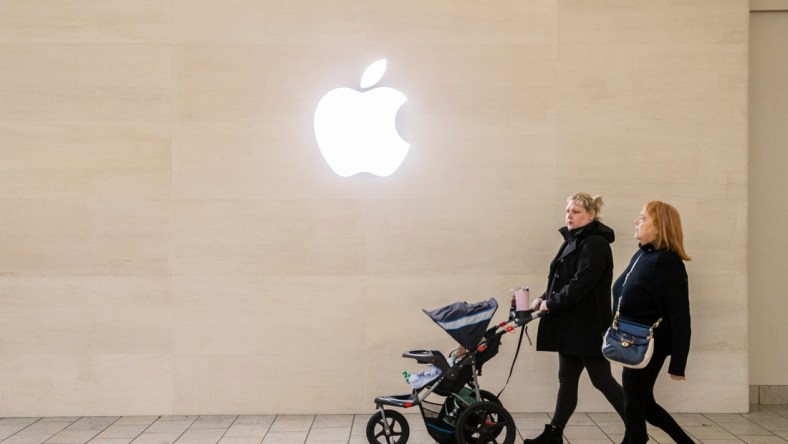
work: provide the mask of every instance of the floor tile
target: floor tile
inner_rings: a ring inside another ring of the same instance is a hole
[[[426,432],[426,425],[420,413],[415,412],[411,413],[403,414],[410,428],[411,432],[416,431],[422,431]],[[367,417],[367,422],[369,419]]]
[[[723,423],[750,423],[750,420],[740,414],[729,414],[724,413],[720,414],[704,414],[709,420],[713,422],[718,424]]]
[[[351,436],[349,442],[348,440],[348,444],[368,444],[368,441],[365,436]],[[410,439],[408,442],[410,443]]]
[[[201,416],[192,424],[191,428],[203,428],[224,429],[228,429],[236,420],[237,416]]]
[[[117,421],[121,417],[83,417],[71,424],[68,428],[68,430],[95,430],[100,431]]]
[[[38,417],[20,417],[16,418],[4,418],[0,419],[0,427],[16,427],[20,430],[42,419]]]
[[[594,425],[590,426],[585,425],[581,426],[567,425],[564,430],[564,436],[574,443],[577,439],[589,439],[593,440],[600,439],[607,439],[607,435],[598,427]]]
[[[335,428],[327,427],[317,428],[313,427],[310,431],[307,437],[307,441],[315,442],[338,441],[347,442],[350,436],[350,427],[342,428]]]
[[[612,434],[619,434],[624,435],[625,426],[623,422],[619,421],[617,422],[598,422],[597,425],[603,432],[609,435]]]
[[[366,415],[354,415],[353,422],[351,430],[351,437],[356,436],[365,436],[366,431],[366,427],[370,417]]]
[[[52,436],[71,425],[74,422],[68,421],[47,421],[41,420],[30,425],[17,433],[17,435],[45,435]]]
[[[683,427],[692,426],[701,426],[714,425],[714,422],[702,414],[689,414],[686,413],[682,414],[671,414],[678,424]]]
[[[225,433],[226,429],[189,429],[180,436],[176,442],[178,444],[215,444],[222,438]]]
[[[616,413],[590,413],[586,414],[596,423],[603,422],[622,422],[621,417]]]
[[[157,416],[124,416],[113,423],[113,425],[123,426],[134,425],[150,425],[154,422],[160,418]]]
[[[711,440],[732,439],[736,439],[736,437],[728,431],[717,425],[712,426],[708,425],[706,426],[687,426],[683,427],[685,431],[698,440]]]
[[[181,435],[193,422],[193,420],[165,420],[159,419],[148,427],[144,432],[147,434]]]
[[[312,424],[315,417],[311,415],[279,415],[269,429],[273,432],[294,431],[308,431]]]
[[[180,434],[149,433],[144,433],[132,441],[132,444],[173,444],[180,436]]]
[[[512,415],[516,425],[518,429],[525,430],[531,430],[536,431],[537,434],[544,430],[545,424],[549,423],[551,419],[544,415],[529,416],[519,415]]]
[[[719,423],[720,426],[729,432],[737,436],[746,435],[751,436],[768,435],[772,434],[772,432],[754,423],[747,421],[749,422],[743,423],[736,422],[734,423]]]
[[[569,444],[610,444],[614,441],[606,437],[604,438],[576,438],[568,439]]]
[[[760,406],[751,406],[749,413],[742,413],[742,416],[751,420],[760,419],[776,418],[781,416],[777,412]]]
[[[48,439],[46,444],[84,444],[94,439],[101,431],[99,430],[72,430],[67,428]]]
[[[4,425],[0,424],[0,441],[1,441],[15,434],[27,426],[16,426]]]
[[[219,442],[219,444],[260,444],[262,441],[262,439],[253,437],[223,437]]]
[[[299,432],[269,432],[262,441],[262,444],[303,444],[306,440],[308,433],[309,432],[303,431]]]
[[[744,444],[744,441],[742,441],[738,439],[730,439],[726,440],[705,440],[699,441],[703,444]]]
[[[224,435],[226,437],[230,437],[239,438],[243,437],[250,438],[257,438],[262,439],[269,431],[271,426],[262,422],[261,424],[234,424],[228,429]],[[304,432],[309,431],[306,428]]]
[[[149,425],[121,425],[113,424],[105,429],[95,437],[101,439],[131,438],[131,439],[135,438],[147,429]]]
[[[783,416],[788,416],[788,404],[781,404],[779,405],[772,405],[764,406],[768,409]]]
[[[660,429],[652,426],[651,425],[647,425],[648,434],[651,440],[649,442],[652,440],[659,444],[671,444],[675,442],[669,436],[669,435]],[[620,443],[622,441],[616,441]]]
[[[785,444],[787,440],[785,440],[780,437],[775,435],[776,436],[744,436],[738,437],[746,443],[751,444]]]
[[[312,425],[313,428],[330,427],[351,427],[353,423],[353,415],[316,415],[314,421]]]
[[[751,421],[766,429],[772,431],[788,431],[788,418],[777,416],[771,417],[755,418]]]
[[[584,413],[575,412],[570,418],[566,426],[577,425],[583,426],[590,425],[594,425],[593,420],[589,416]]]
[[[18,434],[10,437],[4,440],[2,444],[40,444],[46,441],[52,435],[22,435]]]
[[[99,439],[98,438],[89,442],[92,444],[129,444],[133,439],[127,438],[115,438]],[[51,443],[47,440],[47,444]]]
[[[246,416],[242,415],[238,416],[233,425],[244,424],[264,424],[269,426],[273,423],[277,416],[272,415],[256,416]]]

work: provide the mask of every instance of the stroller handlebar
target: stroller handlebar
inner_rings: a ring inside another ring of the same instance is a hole
[[[530,309],[528,310],[517,311],[513,310],[511,311],[508,320],[500,322],[490,330],[500,337],[507,333],[514,332],[518,327],[523,327],[530,322],[543,316],[546,313],[542,311],[535,311]]]
[[[532,309],[528,309],[530,310],[514,311],[514,310],[510,312],[510,317],[509,321],[514,323],[516,327],[522,326],[544,315],[545,311],[536,311]]]

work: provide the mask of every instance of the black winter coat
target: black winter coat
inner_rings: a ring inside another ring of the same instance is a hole
[[[654,355],[671,355],[669,374],[684,376],[691,342],[691,319],[689,297],[688,277],[684,263],[676,253],[666,250],[655,250],[651,244],[641,245],[625,270],[613,285],[614,307],[619,308],[621,317],[643,324],[652,325],[661,317],[661,323],[654,331]]]
[[[602,336],[612,321],[611,298],[611,287],[613,271],[613,259],[610,245],[615,239],[614,230],[598,221],[594,221],[584,226],[570,231],[564,226],[558,231],[564,236],[564,242],[550,265],[547,288],[542,297],[546,301],[549,312],[539,320],[536,349],[542,351],[556,351],[575,356],[586,357],[602,357],[601,350]]]

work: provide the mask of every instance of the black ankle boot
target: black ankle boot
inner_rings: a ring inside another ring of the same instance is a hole
[[[531,439],[525,439],[524,442],[526,444],[563,444],[563,429],[554,427],[547,423],[543,432],[535,438]]]

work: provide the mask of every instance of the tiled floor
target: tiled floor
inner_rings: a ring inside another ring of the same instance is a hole
[[[194,416],[66,417],[22,418],[0,418],[0,443],[5,444],[174,444],[331,444],[335,443],[356,444],[366,443],[365,430],[369,415],[349,415]],[[749,414],[674,414],[677,420],[698,442],[716,444],[740,443],[759,444],[788,444],[788,405],[752,405]],[[618,444],[623,436],[623,425],[617,415],[606,413],[581,413],[577,412],[565,430],[565,442],[572,444]],[[516,444],[522,444],[519,438],[536,436],[550,417],[545,413],[513,413],[520,435]],[[418,412],[399,410],[407,416],[411,432],[408,444],[426,444],[433,443]],[[660,444],[672,442],[658,429],[651,429],[652,442]]]

